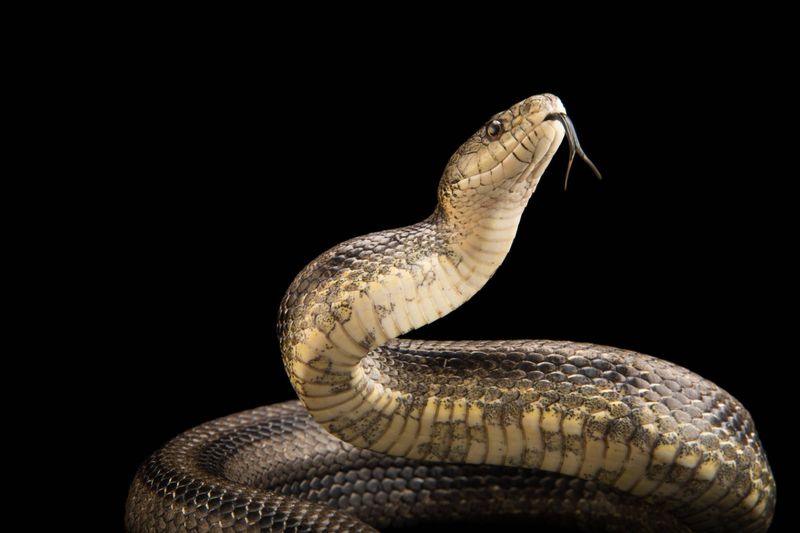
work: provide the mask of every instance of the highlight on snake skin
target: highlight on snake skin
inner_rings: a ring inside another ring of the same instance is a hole
[[[468,301],[497,270],[510,248],[524,210],[550,160],[566,135],[572,152],[587,161],[562,102],[551,94],[533,96],[490,118],[451,158],[438,185],[438,203],[432,215],[418,224],[353,238],[316,257],[292,282],[281,305],[278,328],[283,364],[299,399],[232,415],[201,425],[175,438],[143,463],[130,488],[125,520],[128,532],[229,531],[363,532],[422,523],[513,518],[539,528],[565,526],[588,530],[625,531],[767,531],[773,514],[777,489],[753,421],[744,406],[715,384],[671,362],[623,349],[568,341],[536,340],[474,341],[417,341],[398,337],[438,319]]]

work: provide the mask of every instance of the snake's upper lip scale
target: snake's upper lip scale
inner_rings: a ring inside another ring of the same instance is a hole
[[[556,120],[561,122],[565,128],[570,150],[569,155],[568,164],[565,177],[564,189],[567,189],[568,180],[574,157],[577,154],[592,170],[598,179],[602,179],[602,175],[597,168],[585,153],[581,147],[573,124],[570,118],[564,113],[551,113],[546,116],[544,120]]]

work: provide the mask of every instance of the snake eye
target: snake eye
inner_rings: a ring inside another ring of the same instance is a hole
[[[494,140],[498,138],[502,132],[502,123],[498,120],[492,120],[486,127],[486,134],[489,139]]]

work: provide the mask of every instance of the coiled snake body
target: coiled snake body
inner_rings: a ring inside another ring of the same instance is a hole
[[[659,359],[621,349],[563,341],[422,342],[396,338],[459,307],[485,284],[508,253],[523,211],[549,161],[566,134],[573,149],[583,156],[559,98],[547,94],[531,97],[496,115],[452,156],[440,181],[437,207],[432,217],[412,226],[362,236],[340,244],[311,262],[293,281],[280,308],[279,331],[284,365],[300,400],[249,411],[204,424],[175,438],[143,463],[132,485],[125,514],[128,531],[373,531],[373,527],[435,521],[512,516],[530,517],[531,523],[567,523],[586,529],[650,531],[766,531],[776,503],[774,480],[751,418],[743,406],[719,387],[685,369]]]

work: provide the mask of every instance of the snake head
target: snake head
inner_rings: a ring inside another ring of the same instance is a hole
[[[440,203],[446,212],[471,210],[478,206],[486,208],[524,208],[535,189],[541,176],[566,134],[570,144],[570,166],[575,153],[588,162],[579,144],[573,126],[560,99],[550,93],[530,97],[493,116],[455,152],[448,163],[440,183],[439,192]]]

